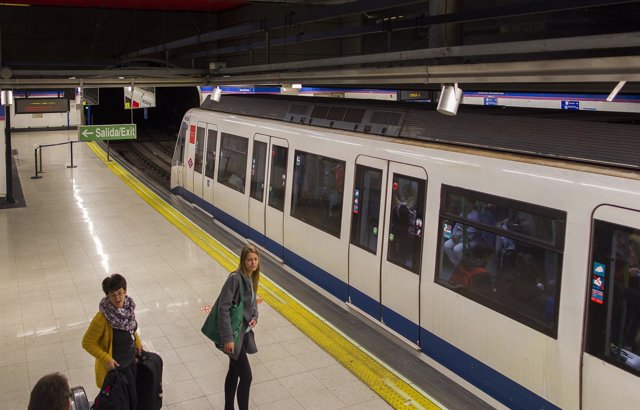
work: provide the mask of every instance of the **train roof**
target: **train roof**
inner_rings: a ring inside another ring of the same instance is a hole
[[[217,111],[362,133],[412,140],[417,140],[539,157],[559,159],[636,171],[640,171],[640,130],[638,126],[638,116],[618,116],[610,113],[582,112],[571,113],[545,110],[507,109],[509,108],[461,106],[456,116],[446,116],[438,113],[433,104],[370,101],[324,98],[253,95],[225,95],[218,103],[207,98],[200,108],[207,110]]]

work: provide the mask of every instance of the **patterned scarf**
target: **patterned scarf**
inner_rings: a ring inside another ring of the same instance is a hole
[[[123,308],[117,308],[105,297],[99,302],[99,309],[104,315],[112,328],[126,331],[133,332],[137,329],[137,322],[135,318],[135,303],[131,297],[126,296]]]

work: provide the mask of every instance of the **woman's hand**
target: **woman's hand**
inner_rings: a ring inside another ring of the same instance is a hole
[[[228,354],[233,354],[235,345],[234,344],[233,340],[232,342],[225,343],[223,347],[223,351]]]
[[[257,325],[257,320],[254,319],[250,321],[249,324],[250,327],[253,328]]]
[[[106,363],[105,367],[107,370],[112,370],[119,366],[118,362],[111,358],[107,364]]]

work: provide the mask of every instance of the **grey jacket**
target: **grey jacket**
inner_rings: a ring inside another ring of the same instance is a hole
[[[236,361],[240,352],[240,347],[243,347],[247,353],[252,354],[257,352],[257,348],[255,344],[254,335],[252,330],[245,332],[251,320],[258,320],[258,312],[256,300],[252,284],[251,279],[238,270],[230,273],[221,290],[218,300],[218,313],[219,329],[222,343],[233,342],[233,336],[229,312],[232,306],[238,304],[240,300],[240,296],[239,292],[241,288],[243,292],[244,309],[243,314],[244,318],[239,339],[239,346],[235,346],[233,353],[229,356]]]

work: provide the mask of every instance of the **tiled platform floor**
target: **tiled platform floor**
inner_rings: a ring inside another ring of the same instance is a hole
[[[34,180],[33,145],[54,143],[76,138],[76,131],[64,132],[13,133],[13,145],[20,153],[19,173],[27,204],[24,208],[0,210],[0,395],[3,409],[26,409],[31,386],[44,374],[59,371],[67,375],[72,386],[83,385],[91,399],[97,394],[93,372],[93,358],[81,348],[81,339],[103,295],[99,284],[109,273],[120,272],[129,280],[129,293],[136,302],[141,335],[145,348],[160,353],[164,360],[164,409],[223,409],[223,382],[228,361],[199,331],[204,318],[203,305],[212,303],[227,273],[220,266],[127,187],[82,143],[74,144],[74,169],[69,169],[68,145],[46,148],[43,152],[43,178]],[[264,302],[256,335],[259,353],[250,356],[254,376],[250,408],[257,409],[385,409],[390,406]]]

